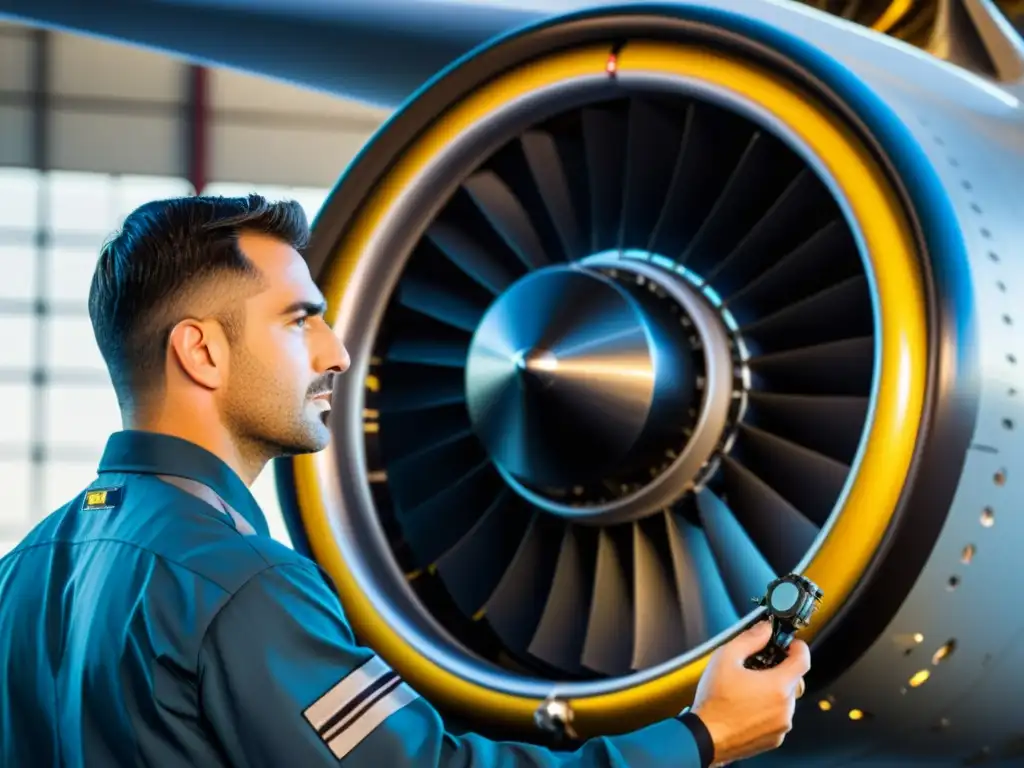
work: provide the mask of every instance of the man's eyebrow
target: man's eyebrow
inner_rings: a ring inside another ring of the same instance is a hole
[[[315,302],[302,300],[294,302],[286,307],[281,314],[286,315],[296,314],[301,312],[310,316],[319,316],[324,314],[327,307],[326,302]]]

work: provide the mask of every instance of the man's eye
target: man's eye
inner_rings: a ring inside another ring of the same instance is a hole
[[[308,319],[309,318],[305,316],[303,316],[298,318],[294,321],[295,325],[301,328],[305,326]]]

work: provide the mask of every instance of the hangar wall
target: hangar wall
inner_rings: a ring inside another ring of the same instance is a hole
[[[99,246],[134,206],[157,197],[193,193],[198,185],[208,194],[234,194],[252,191],[300,200],[311,220],[339,174],[387,114],[324,95],[226,70],[202,70],[162,54],[79,36],[0,23],[0,489],[0,556],[11,548],[38,520],[76,494],[92,477],[107,435],[121,427],[116,402],[85,311],[88,285]],[[274,492],[271,468],[258,479],[254,492],[268,514],[275,537],[288,542]]]

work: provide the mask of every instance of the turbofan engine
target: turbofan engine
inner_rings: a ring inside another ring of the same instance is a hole
[[[356,632],[422,693],[476,730],[538,741],[533,712],[553,692],[571,703],[581,735],[621,732],[672,715],[689,702],[709,654],[748,621],[769,580],[793,570],[808,575],[826,595],[809,631],[816,665],[785,749],[767,758],[788,766],[1019,760],[1023,728],[1015,706],[1024,687],[1024,618],[997,596],[1021,576],[1019,392],[1024,351],[1014,335],[1024,224],[1024,113],[1014,92],[898,43],[796,6],[732,4],[746,13],[686,6],[604,9],[545,22],[477,49],[431,81],[392,118],[348,170],[318,219],[310,261],[354,362],[334,393],[334,450],[293,460],[279,472],[295,539],[331,573]]]

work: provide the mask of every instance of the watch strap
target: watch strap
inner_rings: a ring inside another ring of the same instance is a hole
[[[687,707],[675,718],[689,729],[695,740],[700,758],[701,768],[710,768],[714,758],[714,744],[710,733],[700,717]]]

